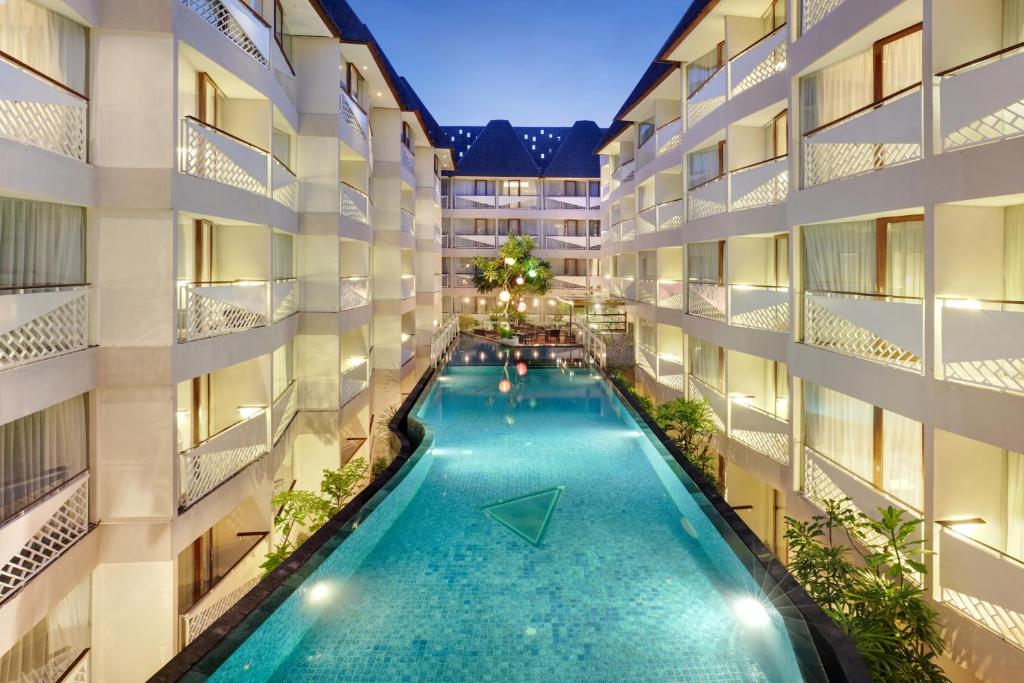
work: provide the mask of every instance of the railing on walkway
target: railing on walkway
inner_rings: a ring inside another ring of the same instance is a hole
[[[432,335],[430,353],[431,364],[436,367],[444,357],[450,347],[459,336],[459,315],[452,315],[437,328]]]
[[[185,283],[179,286],[179,340],[187,342],[264,326],[269,322],[267,286],[266,281],[232,281],[227,282]]]
[[[88,345],[88,306],[89,284],[50,287],[40,286],[13,288],[0,288],[0,370],[85,349]]]
[[[256,194],[267,195],[269,152],[190,116],[186,116],[182,121],[180,167],[182,173],[214,181]]]
[[[0,137],[31,145],[81,161],[87,159],[87,123],[89,102],[88,98],[9,55],[0,52],[0,80],[4,85],[0,98]]]
[[[232,477],[268,453],[267,432],[268,409],[262,408],[250,416],[212,436],[198,445],[183,451],[179,454],[180,505],[184,508],[189,507]]]

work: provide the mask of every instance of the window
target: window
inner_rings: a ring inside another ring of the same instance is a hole
[[[412,150],[412,133],[411,126],[407,122],[403,122],[401,132],[401,141],[403,146],[408,149]]]
[[[601,225],[600,220],[589,220],[589,226],[590,236],[595,237],[599,237],[601,233]]]
[[[222,92],[209,74],[200,71],[197,75],[197,118],[204,123],[217,128],[221,127],[223,108],[225,98]]]
[[[693,189],[719,177],[724,167],[725,141],[720,141],[717,145],[709,147],[690,153],[687,158],[688,166],[688,188]]]
[[[433,171],[435,176],[440,177],[440,163],[438,155],[433,155]]]
[[[589,197],[600,197],[600,181],[589,181],[588,185],[589,193]]]
[[[487,219],[482,219],[478,218],[474,220],[474,230],[473,234],[478,235],[484,235],[489,234],[488,221]]]
[[[581,196],[581,190],[579,182],[572,180],[566,180],[564,183],[564,196],[569,197],[574,197]]]
[[[359,72],[357,66],[352,63],[347,63],[347,70],[346,89],[352,100],[362,106],[362,98],[365,87],[363,78]]]
[[[717,345],[691,336],[689,348],[690,374],[705,384],[719,391],[724,391],[724,375],[722,371],[724,364],[724,349]]]
[[[274,157],[282,164],[290,169],[292,156],[291,151],[291,135],[287,132],[278,128],[274,127],[272,131],[271,148]]]
[[[474,196],[489,196],[494,195],[495,189],[494,181],[491,181],[478,179],[473,181],[474,185]]]
[[[581,236],[580,221],[576,220],[566,220],[564,229],[566,236]]]
[[[652,119],[638,124],[638,147],[641,147],[653,137],[655,130],[654,121]]]
[[[8,0],[0,3],[0,50],[57,82],[80,94],[85,94],[87,89],[88,45],[88,30],[83,26],[39,4],[25,0]]]
[[[285,15],[283,6],[280,0],[275,0],[274,5],[274,32],[275,40],[284,52]]]
[[[686,66],[687,88],[687,97],[691,96],[716,74],[722,67],[724,63],[724,42],[721,42],[712,50],[691,62]]]
[[[711,284],[723,284],[723,274],[725,240],[687,244],[687,257],[688,277],[689,281]]]
[[[774,248],[774,276],[775,286],[782,287],[789,287],[789,234],[778,234],[773,238]]]
[[[522,230],[521,219],[508,219],[506,228],[507,234],[512,235],[521,235],[523,234]]]
[[[768,8],[761,18],[764,25],[764,34],[767,35],[775,31],[786,23],[786,0],[771,0]]]
[[[772,120],[765,128],[766,152],[769,158],[775,158],[786,155],[788,151],[788,113],[786,109],[776,115]]]
[[[50,286],[83,284],[86,280],[85,212],[83,208],[59,204],[20,199],[0,197],[0,288],[16,288],[45,285]]]
[[[506,180],[503,184],[503,195],[510,196],[522,196],[522,181],[518,180]]]

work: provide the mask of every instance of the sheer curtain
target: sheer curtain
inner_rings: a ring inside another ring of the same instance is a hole
[[[275,231],[273,234],[272,253],[272,279],[282,279],[294,277],[293,258],[293,236],[288,233]]]
[[[8,519],[85,470],[88,466],[85,394],[0,426],[0,483],[2,494],[0,498],[2,521]]]
[[[718,176],[721,172],[719,165],[719,154],[717,145],[693,152],[688,155],[688,170],[689,176],[688,187],[692,189]]]
[[[922,505],[923,432],[921,423],[888,411],[882,411],[882,433],[883,441],[882,464],[883,473],[882,488],[903,501],[920,510]]]
[[[892,42],[882,45],[882,93],[883,97],[920,82],[922,71],[922,31],[919,30]]]
[[[689,346],[690,374],[712,387],[720,388],[721,369],[720,365],[721,357],[720,346],[698,339],[692,338]]]
[[[802,230],[805,289],[811,291],[828,291],[873,293],[876,289],[876,259],[875,220],[805,226]]]
[[[1003,47],[1009,47],[1024,41],[1024,0],[1003,0],[1002,5],[1002,11]]]
[[[873,79],[872,52],[869,49],[800,79],[801,115],[801,131],[806,132],[835,120],[849,113],[869,104],[873,101]]]
[[[275,401],[285,391],[292,381],[294,376],[293,367],[293,342],[291,340],[273,351],[272,358],[272,386],[273,396]]]
[[[922,221],[904,221],[887,224],[887,258],[886,279],[887,293],[898,296],[924,297],[924,248],[923,239],[924,225]]]
[[[28,0],[8,0],[0,4],[0,50],[31,66],[41,72],[81,93],[86,92],[87,32],[85,27],[51,10]]]
[[[691,95],[719,69],[718,58],[718,47],[715,48],[688,64],[686,69],[687,79],[687,96]]]
[[[1024,559],[1024,455],[1011,451],[1007,451],[1007,532],[1006,553],[1018,559]]]
[[[688,272],[688,279],[692,281],[716,284],[720,282],[719,249],[719,242],[703,242],[699,243],[692,243],[687,245]]]
[[[85,278],[85,227],[84,210],[78,207],[0,197],[0,287],[18,287],[40,285],[81,284]]]
[[[804,386],[804,407],[805,441],[808,446],[823,456],[869,481],[873,481],[873,456],[874,450],[873,407],[869,404],[845,395],[805,381]]]
[[[1013,301],[1024,301],[1024,205],[1008,206],[1004,210],[1004,298]]]

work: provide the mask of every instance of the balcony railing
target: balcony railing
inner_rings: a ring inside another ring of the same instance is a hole
[[[551,286],[553,289],[584,290],[588,289],[588,278],[584,275],[552,275]]]
[[[297,413],[297,383],[293,380],[275,400],[271,408],[272,443],[276,444],[290,424]]]
[[[621,165],[612,175],[612,179],[620,183],[625,183],[632,182],[635,177],[636,165],[635,160],[629,160]]]
[[[452,248],[459,249],[494,249],[497,245],[497,236],[493,234],[456,234],[452,236]]]
[[[547,195],[544,198],[544,208],[550,210],[584,210],[592,208],[599,208],[599,198],[583,196]]]
[[[625,241],[634,240],[636,236],[636,222],[634,218],[630,218],[622,221],[620,227],[620,240]]]
[[[403,365],[413,359],[415,355],[415,336],[411,333],[402,333],[401,337],[400,360],[401,364]]]
[[[972,146],[1016,136],[1024,132],[1024,43],[1019,43],[968,62],[937,74],[936,79],[939,85],[940,127],[943,149],[950,150]]]
[[[459,194],[454,196],[453,209],[494,209],[497,207],[497,198],[493,195],[481,194],[483,195],[469,194]]]
[[[368,196],[361,191],[345,183],[340,183],[340,211],[342,215],[356,222],[369,226],[371,222],[372,209]]]
[[[657,231],[657,207],[651,206],[643,209],[636,215],[636,233],[638,237],[642,235],[651,233]]]
[[[415,275],[409,274],[403,274],[400,279],[401,281],[401,299],[408,299],[414,297],[416,292],[416,282]]]
[[[357,140],[360,147],[365,146],[370,141],[370,129],[368,116],[343,88],[339,94],[339,112],[341,128],[349,132],[353,140]]]
[[[349,310],[368,305],[371,299],[371,279],[366,276],[349,276],[340,278],[340,298],[341,310]]]
[[[16,519],[4,526],[5,548],[9,550],[8,559],[0,569],[0,605],[53,562],[89,531],[89,474],[84,472],[26,510]]]
[[[297,310],[298,288],[298,280],[294,277],[290,278],[281,278],[273,280],[271,284],[272,288],[272,303],[273,321],[277,322],[294,314]]]
[[[728,402],[721,390],[690,374],[687,376],[688,394],[689,398],[706,401],[712,409],[712,420],[719,431],[725,433],[728,410]]]
[[[272,157],[271,175],[272,187],[272,196],[274,200],[294,210],[298,210],[298,181],[293,171],[275,157]]]
[[[919,82],[836,120],[805,133],[802,140],[803,158],[803,182],[805,188],[917,160],[921,157],[922,143],[922,92]]]
[[[497,208],[502,209],[525,210],[536,209],[540,208],[540,198],[535,195],[499,195],[497,198]]]
[[[766,35],[732,58],[729,66],[731,86],[731,93],[733,97],[784,70],[786,65],[787,35],[787,25],[783,24],[771,33]]]
[[[182,142],[180,168],[182,173],[208,179],[256,194],[267,195],[268,160],[269,156],[266,151],[217,128],[204,123],[187,115],[182,122]]]
[[[652,279],[638,278],[636,281],[636,300],[643,303],[654,304],[656,303],[658,291],[658,282]]]
[[[56,683],[89,683],[90,679],[91,665],[91,650],[87,648],[80,653],[65,670]],[[58,661],[63,662],[70,656],[66,651],[58,650],[52,663],[56,665]]]
[[[210,626],[258,583],[262,575],[261,564],[266,560],[266,554],[269,550],[269,534],[260,535],[251,548],[214,584],[212,588],[185,613],[181,615],[181,632],[182,642],[185,646],[190,643]]]
[[[679,310],[685,309],[686,303],[686,289],[685,282],[681,280],[660,279],[657,283],[657,305],[660,307]]]
[[[923,300],[916,298],[845,292],[817,292],[809,291],[804,293],[804,342],[839,353],[880,362],[886,365],[920,373],[922,369],[923,325]]]
[[[768,331],[785,332],[790,329],[789,300],[789,287],[781,287],[745,285],[730,285],[728,307],[730,325]]]
[[[456,273],[452,275],[453,288],[471,288],[475,289],[474,278],[473,274],[469,273]]]
[[[728,178],[724,173],[689,189],[687,193],[687,220],[691,221],[705,218],[723,213],[728,210]]]
[[[362,392],[368,388],[370,376],[370,365],[367,358],[360,358],[357,362],[353,363],[345,370],[341,372],[340,379],[340,395],[341,405],[345,405]]]
[[[736,211],[779,203],[786,200],[788,193],[788,155],[782,155],[731,171],[730,178],[731,210]]]
[[[415,236],[415,220],[413,214],[403,208],[400,212],[400,229],[401,233],[410,236]]]
[[[414,182],[410,183],[410,184],[414,185],[415,176],[416,174],[415,159],[415,153],[403,144],[400,147],[401,166],[404,172],[409,174]]]
[[[559,231],[554,227],[545,227],[544,246],[549,249],[572,250],[587,250],[589,248],[589,242],[590,238],[586,235],[566,235]]]
[[[682,119],[679,117],[669,122],[664,124],[656,130],[655,137],[656,153],[658,157],[679,148],[682,142]]]
[[[267,283],[263,281],[234,281],[230,282],[189,283],[179,286],[179,314],[180,318],[179,339],[186,342],[236,332],[267,325],[269,318],[268,312]]]
[[[443,229],[440,224],[434,224],[433,229],[433,238],[436,244],[444,246],[444,238]]]
[[[629,300],[636,300],[636,292],[637,290],[635,277],[630,276],[615,276],[609,278],[609,290],[612,296],[620,297]]]
[[[691,94],[686,101],[686,111],[688,127],[692,127],[705,118],[725,103],[727,96],[727,69],[720,68]]]
[[[667,352],[658,353],[657,360],[658,364],[657,371],[657,376],[658,382],[680,393],[685,393],[686,389],[686,373],[684,361],[679,355]]]
[[[459,316],[455,315],[450,317],[434,331],[431,337],[431,362],[435,367],[454,342],[459,337]]]
[[[192,448],[182,451],[179,455],[180,503],[181,508],[188,508],[236,474],[268,453],[267,434],[267,409],[263,408],[251,416],[220,432]]]
[[[85,349],[88,344],[88,284],[57,287],[0,288],[0,370]]]
[[[265,67],[269,65],[270,35],[270,26],[260,17],[242,0],[181,0],[182,4],[216,29],[258,63]]]
[[[689,314],[724,322],[727,317],[727,298],[725,285],[705,282],[690,281],[688,285],[688,295],[687,310]]]
[[[790,426],[786,420],[750,404],[746,397],[733,397],[731,409],[730,436],[735,440],[767,456],[783,465],[788,465],[790,460]]]
[[[941,375],[944,379],[1016,393],[1024,395],[1024,347],[1020,344],[1024,336],[1024,301],[939,299],[937,328],[941,331],[940,359]]]
[[[0,52],[0,82],[4,83],[0,97],[0,137],[31,145],[82,161],[87,159],[87,134],[88,98],[8,55]]]
[[[802,0],[801,5],[801,32],[805,33],[812,27],[820,21],[829,13],[842,4],[844,0]]]
[[[658,230],[668,230],[681,227],[684,222],[684,202],[682,198],[657,205],[657,222]]]

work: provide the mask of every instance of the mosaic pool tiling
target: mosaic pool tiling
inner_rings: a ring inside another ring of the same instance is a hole
[[[601,380],[586,370],[530,369],[523,377],[511,372],[512,390],[502,394],[497,387],[506,372],[494,367],[448,367],[421,405],[417,416],[433,430],[433,443],[414,459],[407,475],[379,506],[213,674],[212,681],[379,682],[577,681],[582,682],[801,681],[801,672],[782,619],[659,452]],[[484,512],[490,505],[545,493],[501,520]],[[751,621],[735,608],[753,598],[765,607],[764,619]]]

